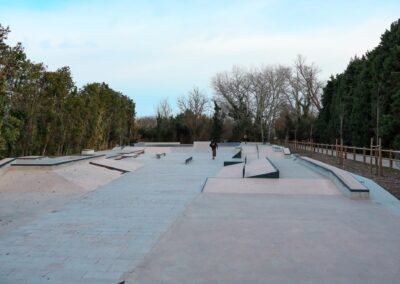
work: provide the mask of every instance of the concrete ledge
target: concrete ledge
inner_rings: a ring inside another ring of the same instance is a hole
[[[39,156],[35,156],[31,155],[33,156],[23,156],[16,158],[19,160],[35,160],[40,159],[47,158],[46,156],[42,156],[38,155]]]
[[[167,153],[157,153],[156,156],[157,159],[160,159],[163,155],[165,158],[166,154]]]
[[[282,147],[277,145],[273,145],[272,147],[275,152],[283,152],[283,151]]]
[[[35,160],[28,160],[24,159],[21,161],[17,161],[19,160],[18,158],[10,165],[14,168],[22,167],[25,168],[29,167],[33,168],[50,167],[56,167],[76,162],[86,161],[86,160],[99,158],[105,156],[104,154],[100,154],[98,155],[82,156],[70,157],[68,160],[67,157],[61,157],[50,159],[52,158],[47,158],[44,160],[37,159]]]
[[[348,172],[333,166],[324,163],[307,157],[299,156],[299,160],[313,167],[311,168],[322,174],[332,179],[344,195],[352,199],[369,199],[369,189],[367,188],[359,182]]]
[[[283,148],[283,152],[285,156],[285,159],[288,155],[290,158],[291,153],[289,148]]]
[[[16,158],[7,158],[0,160],[0,168],[1,168],[13,162]]]
[[[11,163],[16,159],[14,158],[7,158],[0,160],[0,178],[9,168],[10,170]]]

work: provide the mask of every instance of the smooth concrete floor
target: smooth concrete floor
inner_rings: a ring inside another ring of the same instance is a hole
[[[224,160],[230,160],[235,150],[221,147],[216,160],[212,160],[207,144],[203,143],[195,148],[170,148],[166,157],[157,160],[154,156],[162,149],[153,148],[134,160],[143,166],[67,204],[59,210],[44,215],[30,223],[0,235],[0,284],[75,283],[95,284],[118,283],[124,279],[127,283],[376,283],[400,283],[400,217],[385,207],[385,202],[351,200],[340,194],[329,180],[291,159],[285,159],[282,154],[267,146],[259,146],[258,154],[255,145],[243,146],[243,153],[250,160],[268,156],[281,171],[280,181],[268,182],[262,180],[247,182],[242,179],[217,179]],[[193,162],[185,166],[184,160],[193,155]],[[207,178],[215,182],[211,187],[205,182]],[[391,207],[399,206],[391,201]]]
[[[310,196],[230,194],[203,193],[189,206],[184,215],[174,225],[130,276],[126,283],[254,283],[394,283],[399,283],[400,275],[400,218],[367,201],[354,201],[341,196]]]
[[[160,237],[180,215],[193,198],[199,194],[207,177],[212,176],[222,167],[223,160],[233,155],[229,151],[226,153],[220,152],[216,160],[211,160],[211,155],[191,153],[171,153],[160,159],[156,159],[152,153],[138,157],[136,161],[143,162],[143,166],[134,172],[125,174],[120,178],[67,204],[59,210],[42,216],[38,219],[0,235],[0,284],[27,284],[46,283],[63,284],[88,283],[99,284],[118,283],[151,249]],[[193,162],[185,166],[184,161],[189,154],[193,156]]]
[[[252,180],[216,177],[209,178],[202,194],[197,197],[146,257],[127,278],[126,283],[192,283],[197,284],[216,283],[399,283],[400,275],[400,218],[385,206],[374,200],[357,201],[349,199],[342,195],[332,182],[300,164],[294,159],[285,159],[282,153],[273,151],[271,147],[261,146],[257,154],[254,145],[243,146],[243,154],[252,159],[268,156],[280,170],[281,176],[280,180]]]

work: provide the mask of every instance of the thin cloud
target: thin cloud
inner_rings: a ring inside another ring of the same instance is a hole
[[[66,65],[71,67],[75,80],[79,86],[92,81],[105,81],[118,90],[132,97],[137,103],[137,111],[140,116],[146,114],[160,98],[169,96],[172,103],[178,96],[187,93],[194,84],[210,92],[210,79],[215,73],[229,69],[235,64],[252,67],[271,64],[290,64],[299,52],[321,68],[323,77],[343,71],[351,57],[362,54],[376,46],[380,36],[395,18],[400,6],[397,2],[383,1],[378,5],[368,2],[362,6],[363,15],[354,15],[349,11],[341,11],[339,5],[313,3],[317,10],[312,10],[312,3],[292,5],[283,1],[203,1],[185,2],[155,1],[150,4],[146,1],[99,1],[73,1],[65,5],[44,9],[32,9],[28,6],[0,6],[3,12],[0,22],[11,27],[10,42],[22,41],[29,58],[44,63],[52,70]],[[351,9],[356,4],[345,4],[346,9]]]

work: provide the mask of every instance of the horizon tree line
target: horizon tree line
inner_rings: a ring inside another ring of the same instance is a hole
[[[266,66],[249,70],[245,68],[234,66],[231,71],[227,71],[216,74],[211,81],[214,92],[214,96],[210,100],[204,92],[195,87],[185,96],[179,97],[177,101],[179,112],[176,116],[172,116],[172,109],[167,100],[163,100],[157,105],[154,116],[149,116],[138,119],[137,132],[139,140],[158,141],[179,141],[183,143],[191,143],[196,140],[239,141],[245,136],[254,141],[270,141],[276,137],[299,138],[304,138],[312,134],[313,124],[321,107],[320,100],[323,84],[318,78],[319,70],[314,64],[307,64],[305,58],[299,55],[294,62],[293,66]],[[283,127],[277,128],[277,120],[284,121]],[[214,111],[212,115],[208,113],[213,107]],[[287,128],[285,124],[290,124],[292,129]]]
[[[309,64],[302,55],[298,55],[291,66],[271,65],[249,68],[234,66],[231,70],[217,73],[210,79],[214,97],[210,98],[197,87],[177,99],[178,112],[175,116],[167,98],[157,105],[154,116],[135,118],[135,104],[132,99],[111,88],[105,83],[89,83],[78,89],[73,80],[69,67],[63,67],[50,72],[43,63],[35,63],[28,59],[21,44],[10,46],[6,42],[10,29],[0,25],[0,157],[23,155],[56,155],[78,153],[84,148],[106,149],[117,145],[124,145],[139,141],[178,141],[182,143],[191,143],[196,140],[239,141],[245,136],[254,141],[270,141],[276,139],[303,140],[312,139],[318,142],[332,143],[336,138],[342,138],[345,144],[357,146],[367,146],[371,137],[382,137],[384,147],[400,148],[400,42],[400,25],[398,19],[381,37],[381,42],[376,48],[362,56],[353,58],[344,72],[331,77],[326,84],[319,78],[320,69],[313,63]]]
[[[337,139],[343,139],[344,144],[362,147],[369,145],[370,138],[382,138],[383,146],[400,150],[400,20],[396,20],[382,35],[380,45],[360,57],[353,57],[344,72],[331,77],[325,84],[319,77],[320,69],[314,64],[308,64],[303,56],[298,55],[292,66],[266,66],[250,69],[234,66],[231,70],[218,73],[211,80],[214,96],[210,99],[203,94],[209,105],[213,105],[214,114],[209,116],[205,113],[194,115],[193,110],[180,109],[180,113],[176,115],[160,116],[158,111],[156,116],[138,119],[138,139],[155,141],[161,137],[157,133],[161,122],[169,126],[163,129],[162,139],[190,143],[196,139],[209,139],[216,138],[220,141],[241,141],[245,135],[252,141],[270,141],[274,139],[303,140],[311,140],[322,143],[333,143]],[[196,130],[190,118],[201,122],[202,132]],[[154,121],[152,126],[144,125],[144,121]]]

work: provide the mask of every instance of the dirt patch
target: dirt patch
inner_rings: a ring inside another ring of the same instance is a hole
[[[400,199],[400,170],[392,169],[384,167],[383,170],[383,175],[381,176],[376,175],[376,167],[372,167],[372,173],[371,175],[370,165],[360,162],[348,159],[343,161],[343,168],[339,163],[339,157],[333,157],[329,155],[301,150],[292,150],[292,153],[300,154],[300,155],[312,158],[348,171],[370,179],[374,181],[385,189],[397,198]]]

